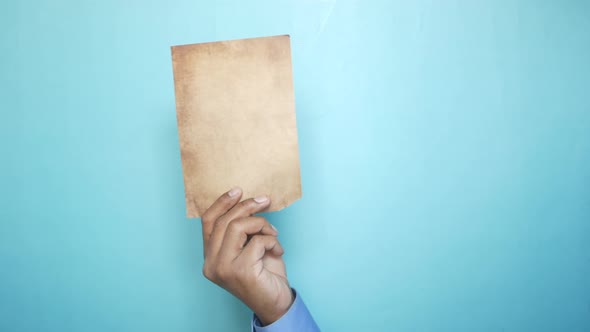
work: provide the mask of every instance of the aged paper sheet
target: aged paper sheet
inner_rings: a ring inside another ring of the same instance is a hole
[[[272,203],[268,211],[281,210],[301,197],[301,190],[297,135],[289,35],[277,36],[177,46],[172,46],[172,52],[177,116],[187,211],[187,217],[199,217],[221,194],[235,186],[243,188],[243,199],[260,195],[269,195]]]

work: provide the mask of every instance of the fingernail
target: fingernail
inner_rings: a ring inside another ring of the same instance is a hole
[[[274,225],[271,224],[271,228],[278,234],[278,230],[277,229]]]
[[[266,203],[268,201],[268,197],[264,196],[259,196],[255,198],[254,197],[254,201],[259,204]]]
[[[230,197],[234,197],[238,195],[241,191],[241,189],[237,187],[236,187],[232,189],[228,192],[228,196]]]

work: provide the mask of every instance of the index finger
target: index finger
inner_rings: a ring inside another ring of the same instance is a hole
[[[206,253],[207,243],[209,239],[215,223],[217,219],[222,216],[236,205],[240,200],[242,193],[241,188],[236,187],[221,195],[204,213],[201,218],[202,224],[202,228],[204,252],[206,257]]]

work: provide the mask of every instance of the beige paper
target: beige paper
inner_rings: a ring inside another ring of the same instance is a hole
[[[289,35],[176,46],[171,47],[174,76],[177,116],[185,190],[187,217],[199,217],[221,194],[235,186],[243,188],[243,198],[269,194],[272,203],[268,211],[281,210],[301,197],[300,175]]]

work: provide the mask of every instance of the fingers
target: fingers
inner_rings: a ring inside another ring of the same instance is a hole
[[[223,217],[218,220],[218,222],[227,222],[235,219],[247,217],[260,212],[267,208],[270,204],[270,199],[266,196],[257,196],[259,197],[247,199],[239,203],[231,208]]]
[[[253,263],[263,258],[266,252],[270,252],[272,255],[279,256],[283,255],[284,251],[276,236],[268,235],[254,235],[245,247],[240,255],[240,257],[248,261]]]
[[[250,217],[238,219],[233,221],[228,225],[219,254],[220,259],[235,259],[240,254],[243,247],[245,246],[250,235],[259,234],[277,236],[278,232],[265,218],[256,216],[254,217]]]
[[[204,251],[205,255],[206,255],[205,251],[208,246],[208,241],[216,221],[222,216],[236,205],[239,201],[241,197],[242,193],[240,188],[236,187],[227,192],[223,194],[206,210],[201,219],[202,221],[202,227]]]
[[[265,196],[258,197],[245,200],[237,204],[216,221],[213,227],[210,238],[208,240],[208,245],[207,250],[214,255],[219,253],[228,225],[234,220],[251,216],[256,213],[260,212],[267,208],[270,204],[270,199]]]
[[[262,260],[266,253],[279,258],[284,252],[275,235],[254,235],[248,242],[239,256],[233,259],[226,259],[229,257],[216,256],[215,260],[206,260],[203,269],[203,273],[206,278],[231,291],[240,291],[237,289],[231,289],[238,285],[242,285],[247,291],[257,284],[256,278],[261,271],[257,271],[256,265],[260,269],[264,268]],[[281,260],[280,266],[276,267],[279,271],[275,271],[279,277],[287,278],[284,269],[284,264]],[[250,283],[250,286],[246,285]],[[243,291],[238,293],[244,293]]]

